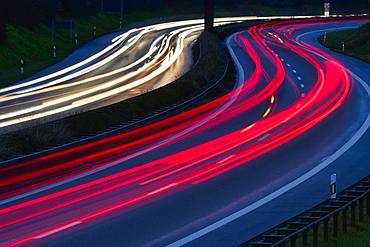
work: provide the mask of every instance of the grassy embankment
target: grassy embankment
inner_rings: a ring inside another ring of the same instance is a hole
[[[348,226],[348,230],[346,234],[341,230],[342,224],[342,219],[341,215],[338,219],[338,237],[334,238],[332,235],[333,231],[332,224],[329,224],[329,239],[327,242],[322,239],[324,239],[323,232],[323,224],[320,224],[319,233],[319,246],[322,247],[370,247],[370,216],[366,217],[362,223],[357,223],[355,227]],[[312,246],[312,230],[308,236],[308,246]],[[297,239],[297,246],[299,247],[303,246],[302,238]],[[350,216],[348,215],[347,222],[350,222]]]
[[[345,47],[344,54],[355,57],[364,61],[370,62],[370,23],[369,23],[357,29],[327,33],[325,41],[323,36],[319,38],[320,43],[329,48],[337,52],[342,53],[342,42],[344,42]]]
[[[370,217],[367,217],[365,221],[364,222],[359,224],[354,228],[350,228],[348,234],[340,233],[337,239],[330,239],[329,242],[325,243],[324,242],[320,243],[320,246],[325,247],[366,247],[370,246]]]

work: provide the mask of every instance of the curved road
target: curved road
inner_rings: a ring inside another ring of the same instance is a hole
[[[232,35],[226,42],[238,70],[238,79],[232,92],[207,104],[162,121],[125,133],[48,155],[22,163],[0,168],[1,180],[0,239],[4,246],[15,246],[33,244],[44,244],[48,246],[79,246],[83,245],[110,246],[182,246],[234,246],[329,197],[329,174],[337,172],[340,190],[369,173],[368,156],[364,150],[369,139],[367,131],[370,123],[370,110],[369,65],[317,48],[316,37],[324,31],[355,27],[368,20],[334,20],[328,23],[319,20],[278,21],[253,27],[246,31]],[[357,67],[349,67],[349,63],[355,63]]]

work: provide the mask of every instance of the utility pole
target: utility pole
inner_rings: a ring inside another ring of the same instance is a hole
[[[212,31],[214,26],[214,0],[204,0],[205,16],[205,30],[208,31]]]

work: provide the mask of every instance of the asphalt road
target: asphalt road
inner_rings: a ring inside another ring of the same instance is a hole
[[[329,176],[337,172],[339,191],[369,173],[367,149],[370,112],[369,65],[356,60],[316,49],[310,45],[318,46],[316,39],[321,31],[356,27],[359,23],[315,23],[311,25],[305,21],[260,26],[232,36],[226,42],[238,69],[238,79],[233,92],[208,104],[163,121],[108,140],[99,141],[73,150],[66,150],[9,168],[1,168],[0,172],[5,175],[1,182],[2,189],[0,237],[5,246],[35,244],[50,246],[217,246],[235,246],[278,223],[320,202],[329,196]],[[64,177],[65,171],[74,172],[74,177]],[[84,166],[89,168],[90,173],[79,172]]]

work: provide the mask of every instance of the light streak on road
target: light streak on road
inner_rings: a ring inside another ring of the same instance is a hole
[[[0,168],[0,172],[3,176],[0,182],[0,193],[4,199],[30,191],[82,173],[121,162],[128,156],[136,154],[142,155],[154,149],[174,145],[189,137],[195,137],[210,129],[215,128],[236,119],[244,121],[242,127],[231,127],[222,135],[215,136],[211,139],[148,162],[66,188],[0,208],[0,238],[6,246],[17,246],[35,242],[103,220],[115,213],[124,213],[146,203],[199,184],[204,183],[240,166],[250,164],[249,162],[297,138],[322,122],[340,107],[346,100],[351,90],[351,78],[340,62],[324,52],[307,44],[295,41],[295,33],[308,27],[324,24],[319,20],[297,21],[279,21],[253,26],[246,32],[238,33],[233,36],[234,42],[253,63],[249,76],[242,84],[229,93],[208,103],[174,116],[134,130],[58,152],[52,153],[36,159]],[[283,49],[302,59],[316,74],[315,78],[309,77],[305,78],[305,97],[296,97],[294,102],[278,107],[281,102],[279,93],[283,86],[298,88],[287,80],[286,66],[277,55],[279,49]],[[166,64],[171,62],[183,49],[182,40],[194,29],[190,28],[178,35],[177,43],[172,56],[161,56],[160,65],[153,73],[163,73],[160,68],[167,69]],[[214,113],[221,106],[233,98],[231,104],[209,122],[196,128],[192,127]],[[245,119],[244,115],[254,110],[258,112],[253,119]],[[166,29],[163,23],[155,28]],[[184,131],[192,128],[188,133]]]

